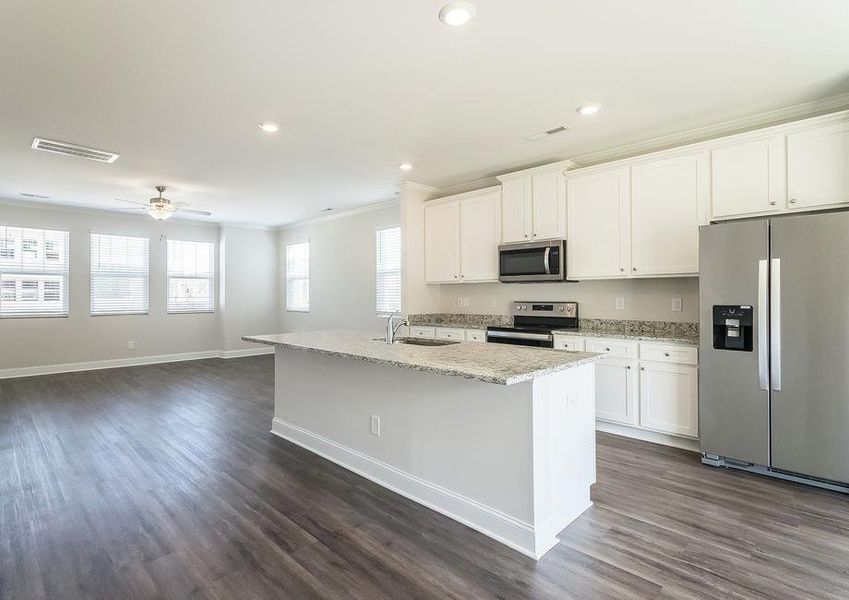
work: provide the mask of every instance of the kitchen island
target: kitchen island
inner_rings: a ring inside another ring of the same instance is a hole
[[[322,331],[250,336],[243,340],[275,346],[275,409],[271,432],[467,525],[537,560],[557,543],[557,534],[590,506],[590,486],[595,480],[595,432],[594,363],[602,355],[473,342],[421,346],[429,341],[406,340],[390,345],[363,331]]]

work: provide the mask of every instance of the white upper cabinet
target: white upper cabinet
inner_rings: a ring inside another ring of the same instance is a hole
[[[568,176],[566,180],[567,190],[567,276],[571,279],[616,278],[627,277],[630,266],[628,255],[629,241],[629,188],[627,168],[616,168],[591,174]]]
[[[785,150],[784,137],[779,134],[766,137],[744,141],[713,149],[711,153],[712,197],[712,218],[739,217],[758,214],[768,214],[783,209],[786,203]]]
[[[524,242],[530,240],[532,225],[530,218],[531,214],[531,178],[516,179],[502,183],[502,239],[504,243]]]
[[[425,278],[427,283],[445,283],[498,281],[498,247],[500,239],[501,192],[499,188],[489,188],[485,190],[463,194],[457,197],[439,199],[425,205]]]
[[[835,205],[849,203],[849,122],[825,125],[787,135],[787,170],[789,209],[797,209]]]
[[[498,251],[500,228],[500,193],[498,188],[485,193],[465,198],[460,203],[460,277],[462,281],[496,281],[498,277]]]
[[[631,270],[633,276],[697,275],[699,270],[698,249],[698,228],[710,194],[709,173],[709,158],[706,152],[639,164],[631,167]]]
[[[532,238],[539,239],[565,238],[566,210],[564,198],[564,178],[560,171],[532,175]]]
[[[455,282],[459,280],[460,272],[460,205],[458,201],[440,203],[425,207],[425,274],[427,283],[438,283]]]
[[[511,243],[547,239],[560,239],[566,237],[566,207],[563,169],[572,164],[559,163],[540,171],[535,169],[532,173],[503,175],[498,179],[502,181],[502,243]]]

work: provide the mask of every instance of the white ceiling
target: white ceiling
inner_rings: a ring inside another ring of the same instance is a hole
[[[212,220],[277,225],[314,216],[327,206],[338,210],[388,199],[403,176],[433,186],[446,186],[546,160],[564,158],[849,91],[849,3],[845,0],[513,0],[475,0],[478,15],[466,28],[447,28],[436,19],[443,0],[326,0],[311,2],[283,0],[146,0],[141,2],[31,0],[0,3],[0,196],[22,201],[21,192],[50,195],[52,203],[116,208],[113,196],[145,201],[159,182],[170,185],[170,197],[213,212]],[[35,135],[121,152],[113,166],[30,150]],[[523,137],[567,122],[573,131],[534,143]],[[585,102],[600,102],[604,109],[595,117],[578,117],[574,107]],[[257,129],[261,119],[280,122],[280,132],[272,136]],[[403,160],[416,165],[408,175],[397,170]]]

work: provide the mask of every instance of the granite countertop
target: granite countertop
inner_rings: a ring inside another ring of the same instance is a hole
[[[646,342],[653,342],[694,346],[699,346],[699,336],[673,336],[662,334],[648,334],[650,335],[621,331],[601,331],[600,330],[579,328],[575,329],[553,330],[554,335],[564,335],[580,337],[589,337],[630,340]]]
[[[475,342],[464,342],[441,346],[420,346],[404,344],[389,345],[381,341],[374,341],[377,334],[363,331],[334,330],[248,336],[241,338],[246,341],[382,364],[386,364],[430,373],[462,377],[502,385],[510,385],[531,380],[567,369],[584,365],[603,358],[603,354],[583,352],[577,352]]]

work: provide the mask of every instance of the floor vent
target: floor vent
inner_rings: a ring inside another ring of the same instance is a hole
[[[568,125],[561,125],[561,126],[539,133],[526,136],[527,141],[536,141],[543,138],[560,133],[567,131],[570,129]]]
[[[113,163],[119,158],[119,154],[78,145],[70,143],[36,137],[33,140],[31,148],[38,150],[59,154],[78,157],[105,163]]]

